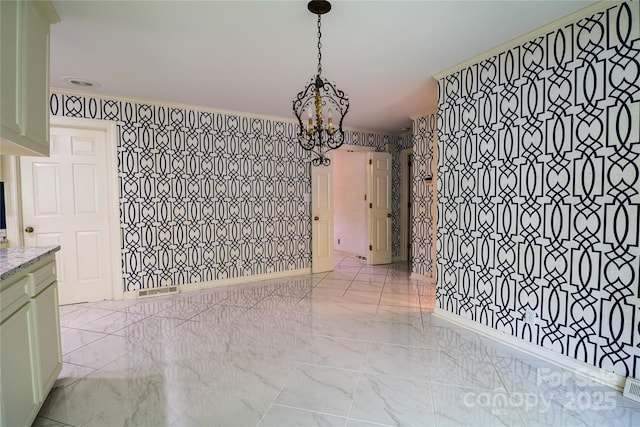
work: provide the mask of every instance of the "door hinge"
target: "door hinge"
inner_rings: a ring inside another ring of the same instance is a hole
[[[364,197],[364,201],[368,200],[367,199],[367,195],[365,193]]]
[[[369,159],[369,164],[372,165],[373,164],[373,160],[371,159]]]
[[[369,203],[369,207],[371,210],[372,206],[372,203]]]
[[[369,250],[372,251],[373,249],[372,245],[369,245]]]

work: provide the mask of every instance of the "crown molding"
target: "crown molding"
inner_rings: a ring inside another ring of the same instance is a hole
[[[431,109],[431,110],[420,113],[417,113],[410,116],[410,118],[413,122],[414,121],[420,118],[429,116],[435,114],[437,114],[437,108],[435,109]]]
[[[50,24],[54,24],[60,22],[61,20],[58,14],[50,0],[39,0],[37,1],[33,1],[33,3],[37,9],[42,15]]]
[[[446,69],[434,75],[435,79],[439,80],[444,77],[487,59],[514,47],[518,46],[537,37],[542,36],[563,26],[572,23],[606,9],[616,6],[626,2],[617,0],[599,0],[593,4],[579,10],[571,14],[553,21],[540,27],[508,41],[480,54]]]

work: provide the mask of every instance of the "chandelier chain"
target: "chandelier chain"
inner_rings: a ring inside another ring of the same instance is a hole
[[[318,16],[317,24],[318,30],[317,34],[318,38],[318,76],[320,76],[322,71],[321,58],[322,60],[321,47],[322,47],[321,40],[322,33],[321,32],[321,16],[319,13]]]

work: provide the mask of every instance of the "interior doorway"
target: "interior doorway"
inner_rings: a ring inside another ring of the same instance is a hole
[[[407,157],[407,185],[405,190],[407,194],[407,198],[408,202],[407,205],[408,212],[406,225],[407,229],[406,245],[407,249],[407,260],[410,264],[412,262],[413,234],[413,154],[409,153]]]
[[[368,244],[367,233],[367,206],[366,195],[367,191],[366,172],[367,153],[341,150],[335,150],[333,158],[333,162],[335,182],[334,201],[334,233],[332,237],[334,242],[334,247],[339,253],[356,258],[362,261],[367,261]]]
[[[412,260],[413,246],[413,177],[413,148],[408,148],[401,151],[400,156],[401,188],[400,205],[400,231],[401,235],[400,254],[400,260],[405,261],[411,264]]]
[[[350,150],[357,147],[350,147],[346,149],[333,151],[332,163],[334,178],[334,223],[333,246],[337,252],[357,258],[369,264],[389,264],[392,260],[392,238],[391,231],[392,211],[391,200],[392,158],[389,152],[373,152],[370,147],[360,147],[356,150]]]

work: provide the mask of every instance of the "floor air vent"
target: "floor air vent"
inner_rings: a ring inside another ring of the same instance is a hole
[[[167,287],[150,289],[140,290],[138,292],[138,298],[144,298],[165,295],[178,293],[178,289],[176,285],[171,287]]]
[[[632,378],[627,378],[625,384],[623,396],[640,403],[640,381]]]

